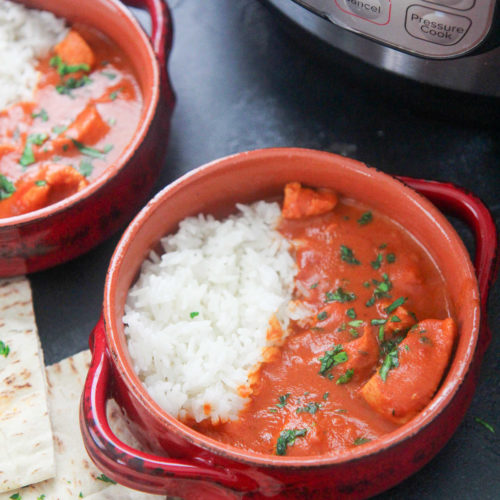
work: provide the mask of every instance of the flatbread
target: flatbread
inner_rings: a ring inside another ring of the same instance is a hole
[[[164,499],[164,496],[150,495],[97,479],[102,475],[89,458],[83,444],[79,423],[79,405],[85,379],[91,360],[91,353],[87,350],[46,368],[47,375],[50,415],[53,427],[56,463],[56,475],[54,479],[31,485],[16,491],[22,500],[36,500],[41,497],[45,500],[63,500],[83,498],[93,500],[119,499],[124,500],[147,500]],[[111,427],[121,440],[134,447],[139,448],[139,444],[129,432],[119,409],[114,401],[109,401],[107,411]],[[0,496],[0,500],[8,500],[13,491]]]
[[[55,476],[55,460],[52,433],[48,410],[46,384],[43,357],[38,336],[32,304],[31,288],[27,279],[23,277],[0,280],[0,339],[9,351],[0,356],[0,492],[8,491],[31,483],[45,480]]]

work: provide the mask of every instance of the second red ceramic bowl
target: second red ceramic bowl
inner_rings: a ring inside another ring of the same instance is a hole
[[[428,200],[400,181],[354,160],[323,152],[299,149],[268,149],[239,154],[219,160],[194,170],[160,192],[140,213],[126,231],[113,256],[106,280],[102,322],[97,325],[91,340],[93,359],[82,400],[81,425],[85,444],[90,455],[101,470],[120,483],[149,492],[164,493],[190,498],[363,498],[388,488],[419,469],[435,455],[451,436],[461,420],[472,397],[481,358],[488,341],[486,327],[480,337],[480,299],[474,268],[462,241],[442,213]],[[203,212],[220,217],[234,211],[235,202],[245,203],[280,196],[284,183],[298,181],[311,186],[331,188],[343,196],[356,199],[390,217],[409,231],[427,250],[440,268],[448,287],[459,328],[459,340],[449,371],[431,403],[415,418],[395,431],[360,448],[328,455],[305,457],[268,456],[235,448],[199,434],[165,412],[149,395],[133,369],[125,338],[122,320],[127,293],[148,253],[165,234],[175,231],[180,219]],[[460,211],[475,222],[484,244],[479,257],[485,264],[479,279],[485,296],[492,269],[496,238],[488,213],[479,201],[450,186],[407,179],[409,183],[443,205]],[[133,432],[152,454],[134,450],[118,440],[111,431],[105,417],[105,404],[110,392],[126,414]]]
[[[26,6],[49,11],[71,23],[77,22],[94,27],[117,43],[129,58],[134,68],[143,95],[143,109],[137,129],[119,158],[97,179],[83,190],[59,202],[37,211],[0,220],[0,277],[27,273],[53,266],[73,258],[87,251],[102,241],[127,222],[140,208],[149,194],[160,171],[166,150],[170,120],[174,105],[174,97],[166,69],[166,58],[170,50],[172,37],[171,19],[164,0],[127,0],[128,4],[148,10],[152,23],[152,33],[149,39],[129,11],[118,0],[93,0],[89,2],[74,0],[24,0]]]

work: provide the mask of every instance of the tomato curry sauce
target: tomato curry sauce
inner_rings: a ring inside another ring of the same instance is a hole
[[[286,188],[279,231],[292,242],[298,270],[295,280],[294,307],[307,313],[290,324],[285,340],[279,348],[271,348],[264,354],[266,360],[252,376],[253,384],[249,402],[236,420],[215,425],[206,421],[191,426],[206,435],[239,448],[267,454],[298,456],[329,454],[361,445],[394,430],[414,416],[428,404],[438,387],[448,365],[457,333],[445,284],[439,270],[424,249],[404,230],[388,218],[349,199],[339,199],[332,191],[308,189],[292,182]]]
[[[45,207],[83,189],[119,157],[130,140],[138,124],[142,107],[142,96],[130,63],[123,52],[105,36],[93,29],[76,24],[55,48],[52,53],[38,62],[39,80],[33,102],[20,102],[0,112],[0,218],[15,216]]]

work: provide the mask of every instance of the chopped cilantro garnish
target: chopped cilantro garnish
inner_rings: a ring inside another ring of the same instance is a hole
[[[101,475],[96,477],[97,480],[100,480],[104,482],[113,484],[117,484],[116,481],[113,480],[106,476],[105,474],[101,473]]]
[[[410,349],[408,345],[406,344],[405,343],[404,348],[407,350],[405,351],[410,351]]]
[[[0,200],[3,200],[9,198],[16,190],[16,189],[13,183],[6,178],[3,174],[0,174]]]
[[[354,320],[349,322],[348,321],[348,325],[352,327],[357,328],[363,325],[363,320]]]
[[[396,310],[396,309],[404,303],[406,302],[407,298],[403,297],[399,297],[401,298],[396,299],[393,303],[386,308],[385,307],[385,311],[389,314]]]
[[[336,384],[345,384],[349,382],[352,378],[354,374],[354,370],[352,369],[348,369],[345,373],[337,379]]]
[[[372,284],[368,281],[365,281],[363,284],[363,285],[365,288],[369,288],[371,285]]]
[[[314,402],[309,402],[306,406],[297,408],[296,411],[297,414],[302,413],[306,413],[315,414],[321,407],[322,406],[318,403]]]
[[[38,145],[42,145],[48,138],[47,134],[43,133],[39,133],[37,134],[30,134],[27,138],[23,152],[23,153],[19,161],[20,164],[25,167],[35,163],[35,159],[32,147],[33,144]]]
[[[384,281],[380,282],[377,280],[372,280],[374,285],[376,285],[372,298],[367,301],[365,305],[368,307],[372,306],[375,302],[375,300],[385,297],[390,297],[389,292],[392,288],[392,283],[385,272],[382,276]]]
[[[334,292],[326,292],[325,297],[326,297],[325,302],[339,302],[343,303],[352,301],[356,299],[356,295],[354,293],[346,292],[340,287]]]
[[[401,320],[397,315],[393,315],[390,319],[391,322],[401,322]]]
[[[421,336],[420,338],[419,336],[419,341],[424,344],[431,345],[432,345],[432,340],[425,336]]]
[[[190,313],[190,318],[192,319],[199,315],[199,312],[195,311],[191,312]]]
[[[5,358],[9,355],[10,351],[10,347],[2,341],[0,339],[0,356],[4,356]]]
[[[356,318],[356,313],[354,309],[355,308],[350,308],[346,311],[346,315],[351,318],[354,319]]]
[[[67,130],[68,126],[64,125],[56,125],[52,127],[52,132],[57,135],[58,135]]]
[[[389,253],[386,255],[386,259],[387,263],[394,263],[396,259],[396,257],[394,253]]]
[[[113,80],[117,77],[116,73],[113,73],[105,71],[101,71],[101,74],[111,80]]]
[[[16,493],[12,494],[9,498],[13,500],[21,500],[22,497],[21,496],[19,493]]]
[[[348,247],[344,245],[340,245],[340,250],[341,260],[353,265],[357,265],[361,264],[359,260],[355,258],[353,251]]]
[[[275,405],[279,408],[283,408],[286,405],[291,394],[289,393],[284,394],[286,395],[280,395],[278,399],[279,399],[279,403]]]
[[[33,183],[37,186],[42,187],[47,185],[47,181],[42,179],[38,180],[37,180]]]
[[[387,319],[372,319],[371,322],[371,324],[375,326],[384,325],[387,321]]]
[[[487,429],[492,433],[495,434],[495,430],[493,426],[482,419],[478,417],[474,417],[474,420],[478,423],[485,427]]]
[[[310,286],[310,289],[313,289],[317,288],[317,287],[319,283],[317,282],[315,283]]]
[[[371,265],[373,269],[377,270],[381,267],[382,261],[382,254],[379,253],[375,261],[371,261]]]
[[[79,497],[79,498],[83,498],[83,494],[80,490]]]
[[[325,392],[323,395],[323,400],[327,401],[325,400],[327,400],[329,396],[329,392]]]
[[[41,494],[41,495],[37,497],[37,500],[45,500],[46,496],[45,494]]]
[[[325,320],[328,316],[327,312],[326,311],[322,311],[317,315],[317,319],[320,321],[321,321]]]
[[[86,72],[90,71],[90,65],[83,63],[70,65],[63,62],[59,55],[55,55],[50,60],[50,65],[55,68],[56,68],[58,73],[61,77],[71,73],[75,73],[80,71],[84,71]]]
[[[371,441],[371,439],[362,437],[361,437],[354,439],[354,445],[357,446],[367,443]]]
[[[123,89],[120,88],[120,89],[115,90],[110,93],[109,95],[109,99],[113,101],[118,97],[118,95]]]
[[[80,161],[79,166],[79,171],[83,176],[88,177],[92,174],[93,170],[93,165],[91,161],[85,158]]]
[[[348,360],[347,353],[343,349],[342,345],[334,345],[331,350],[325,351],[324,357],[318,358],[321,363],[319,374],[325,376],[330,369],[335,366]]]
[[[297,437],[305,436],[308,429],[286,429],[281,432],[279,437],[277,441],[276,450],[276,455],[285,455],[288,446],[292,446],[294,444]]]
[[[269,408],[268,411],[272,413],[276,413],[278,410],[275,408]]]
[[[42,108],[39,112],[33,112],[32,114],[32,118],[41,118],[44,122],[48,121],[49,118],[48,114],[46,110]]]
[[[385,336],[384,329],[384,325],[381,325],[379,328],[378,336],[380,341],[383,342],[384,340],[384,334]]]
[[[373,220],[373,216],[371,211],[367,211],[366,213],[365,211],[357,221],[360,225],[365,225],[369,223]]]
[[[337,413],[347,413],[347,410],[345,409],[340,408],[340,409],[333,410]]]
[[[396,346],[388,353],[384,360],[380,369],[380,375],[381,379],[385,382],[387,378],[388,374],[390,370],[399,366],[398,347]]]
[[[86,145],[74,139],[71,139],[73,143],[77,148],[83,155],[88,156],[92,158],[99,159],[103,158],[108,151],[101,151],[99,150]]]
[[[77,79],[73,77],[68,78],[62,83],[55,86],[57,92],[62,95],[68,95],[69,97],[73,97],[72,90],[83,87],[87,84],[91,83],[91,79],[87,75],[83,75],[81,78]]]
[[[356,329],[352,328],[350,328],[349,331],[350,335],[355,338],[359,337],[359,333]]]
[[[110,152],[114,147],[112,144],[108,144],[103,147],[103,153],[106,154]]]

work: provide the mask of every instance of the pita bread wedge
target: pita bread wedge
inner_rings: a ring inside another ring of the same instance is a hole
[[[164,499],[164,496],[150,495],[126,488],[120,485],[110,483],[94,465],[86,453],[80,431],[79,422],[79,405],[85,379],[90,364],[91,356],[89,351],[84,351],[48,367],[46,371],[47,375],[50,415],[53,427],[56,463],[56,477],[15,491],[21,500],[63,500],[84,498],[94,500],[118,499],[123,500],[147,500]],[[114,401],[110,401],[107,410],[111,427],[121,440],[137,448],[139,444],[129,432],[120,411]],[[13,491],[0,496],[0,500],[8,500]]]
[[[43,357],[38,336],[32,304],[31,289],[27,278],[0,279],[0,348],[0,430],[0,492],[8,491],[35,482],[45,480],[55,475],[55,463],[52,433],[48,410],[46,384]]]

